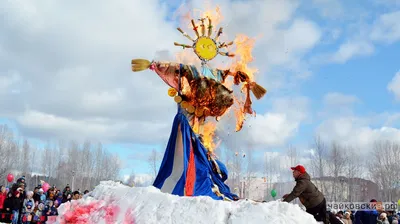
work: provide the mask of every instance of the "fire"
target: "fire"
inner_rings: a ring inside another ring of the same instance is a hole
[[[232,64],[231,69],[235,71],[241,71],[247,73],[251,80],[252,81],[254,81],[254,74],[258,72],[258,70],[259,69],[247,67],[249,63],[253,62],[254,59],[252,53],[255,43],[255,39],[250,38],[246,35],[240,34],[235,38],[234,43],[236,47],[235,56],[236,54],[236,61]]]
[[[235,54],[236,56],[236,61],[231,65],[231,70],[236,71],[241,71],[246,73],[249,77],[251,81],[254,81],[254,74],[258,72],[258,69],[254,68],[251,68],[247,65],[254,60],[252,53],[255,43],[255,39],[249,38],[248,36],[241,34],[236,37],[234,41],[236,48]],[[245,101],[244,97],[239,98],[235,96],[235,103],[234,112],[236,119],[236,131],[240,131],[242,127],[245,120],[245,114],[243,110],[243,106]],[[242,91],[243,93],[243,88]]]
[[[201,17],[204,18],[210,18],[212,21],[214,26],[218,25],[223,19],[223,17],[219,6],[216,6],[215,11],[210,9],[203,12]]]
[[[212,152],[217,146],[217,145],[214,141],[215,132],[216,128],[216,124],[212,122],[208,121],[210,122],[205,123],[203,128],[203,143],[206,148],[207,149]]]

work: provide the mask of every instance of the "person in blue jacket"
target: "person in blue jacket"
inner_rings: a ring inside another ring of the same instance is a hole
[[[377,223],[377,219],[379,215],[379,213],[378,211],[374,209],[375,210],[360,210],[356,212],[355,217],[355,224],[375,224]],[[369,202],[372,204],[376,204],[377,200],[373,199]]]

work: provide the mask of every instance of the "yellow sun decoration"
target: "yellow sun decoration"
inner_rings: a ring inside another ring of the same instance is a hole
[[[184,36],[194,43],[191,45],[182,44],[174,42],[174,46],[179,46],[185,48],[193,48],[194,52],[204,64],[209,61],[215,58],[218,54],[230,57],[234,57],[234,54],[227,52],[221,52],[220,49],[227,47],[233,44],[233,41],[228,43],[217,43],[219,38],[222,33],[223,29],[219,28],[218,32],[214,38],[211,37],[213,30],[212,22],[210,18],[202,18],[198,20],[202,23],[199,24],[201,29],[199,33],[199,25],[198,27],[192,18],[191,22],[196,36],[196,40],[191,37],[180,28],[177,28]],[[206,34],[205,20],[208,19],[207,33]]]

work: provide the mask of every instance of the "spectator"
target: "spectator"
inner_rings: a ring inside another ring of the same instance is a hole
[[[46,195],[45,195],[43,190],[41,187],[39,190],[40,200],[40,202],[44,203],[46,200]]]
[[[72,200],[76,200],[80,199],[80,192],[78,191],[74,191],[72,195]]]
[[[17,191],[16,190],[11,198],[11,206],[10,208],[12,212],[13,216],[12,220],[12,224],[19,224],[19,220],[20,216],[19,215],[22,208],[21,199],[20,200],[22,191],[23,193],[22,189],[18,188]]]
[[[33,194],[33,198],[36,204],[37,201],[38,202],[40,202],[40,200],[39,187],[35,187],[33,192],[34,196]]]
[[[374,210],[360,210],[356,212],[355,217],[355,224],[375,224],[377,223],[378,215],[379,215],[378,211]],[[377,200],[373,199],[369,201],[372,205],[376,204]]]
[[[343,219],[342,217],[342,222],[345,224],[352,224],[351,215],[349,211],[346,211],[344,214]]]
[[[387,214],[384,212],[382,212],[379,216],[377,223],[378,224],[390,224],[387,218]]]
[[[283,201],[287,202],[291,202],[293,200],[298,197],[303,205],[306,207],[306,212],[314,216],[317,221],[322,221],[323,223],[327,223],[326,201],[324,196],[312,182],[310,177],[303,165],[299,165],[295,167],[290,167],[293,171],[293,176],[296,182],[296,186],[295,186],[290,194],[284,196]]]
[[[4,205],[4,203],[7,197],[6,189],[5,186],[1,186],[0,195],[0,211],[3,211]]]
[[[58,204],[61,204],[63,201],[63,195],[60,191],[57,195],[56,200],[53,201],[57,201]]]
[[[35,206],[33,199],[25,199],[24,208],[24,212],[23,217],[22,219],[25,224],[30,224],[30,223],[32,220],[34,210]]]
[[[72,192],[68,184],[67,184],[63,191],[63,201],[62,201],[63,203],[71,200],[72,194]]]
[[[12,192],[8,192],[7,194],[7,198],[5,199],[4,206],[4,211],[7,213],[12,213],[12,212],[14,205],[14,200]]]

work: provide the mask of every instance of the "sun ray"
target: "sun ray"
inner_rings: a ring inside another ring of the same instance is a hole
[[[177,30],[182,33],[182,35],[189,39],[190,40],[194,42],[195,40],[191,37],[185,32],[180,28],[178,26]]]
[[[194,31],[198,39],[200,36],[198,30],[198,25],[197,27],[193,19],[191,21],[193,28]]]
[[[206,31],[204,21],[206,18],[199,19],[201,22],[201,26],[200,24],[201,28],[201,35],[204,36],[206,35]]]
[[[214,39],[215,41],[219,41],[218,40],[223,31],[223,29],[224,28],[220,27],[218,32],[215,38]]]
[[[179,46],[185,48],[192,48],[194,47],[189,45],[183,44],[179,44],[181,43],[174,42],[175,47],[176,46]]]
[[[209,23],[208,28],[208,37],[210,37],[212,33],[212,27],[213,29],[212,22],[212,21],[209,17],[208,20]]]

